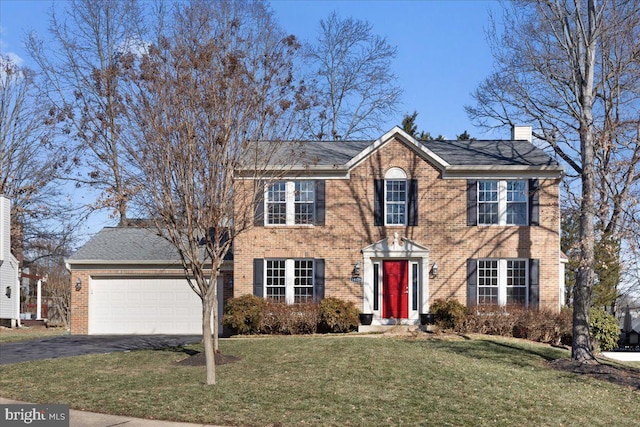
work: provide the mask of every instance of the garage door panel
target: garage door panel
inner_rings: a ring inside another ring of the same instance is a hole
[[[127,278],[122,279],[91,278],[90,282],[89,309],[89,334],[201,334],[201,301],[184,279]]]

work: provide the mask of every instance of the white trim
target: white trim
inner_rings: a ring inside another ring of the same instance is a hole
[[[363,257],[363,298],[362,313],[373,313],[373,324],[391,324],[399,322],[403,324],[419,324],[419,313],[428,313],[429,307],[429,273],[430,263],[429,256],[430,250],[406,238],[401,238],[395,233],[393,239],[383,239],[369,246],[362,249]],[[382,264],[384,260],[407,260],[409,269],[409,317],[405,319],[382,319],[383,305],[382,295],[384,287],[383,283]],[[412,265],[418,264],[420,278],[418,285],[418,310],[413,310],[413,299],[411,290],[412,282]],[[374,295],[374,288],[373,284],[375,267],[379,269],[379,279],[378,294]],[[378,300],[378,310],[374,310],[374,299]]]
[[[502,179],[508,180],[523,179],[532,179],[536,178],[543,179],[558,179],[563,177],[565,170],[557,166],[521,166],[517,165],[511,166],[493,166],[481,165],[473,166],[461,165],[459,166],[450,166],[445,169],[442,174],[443,179],[474,179],[479,180]]]
[[[377,150],[393,139],[397,139],[412,148],[424,158],[433,162],[436,166],[442,170],[450,165],[447,162],[425,146],[398,126],[394,126],[391,130],[387,132],[357,155],[353,157],[350,161],[345,164],[351,170]]]
[[[405,171],[401,168],[397,167],[391,167],[385,174],[385,180],[405,180],[407,179],[407,175]]]

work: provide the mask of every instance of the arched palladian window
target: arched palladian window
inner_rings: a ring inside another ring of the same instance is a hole
[[[401,168],[393,167],[386,172],[385,177],[385,198],[384,211],[385,225],[406,225],[407,213],[408,192],[407,177],[406,173]]]
[[[392,167],[385,174],[383,179],[374,179],[374,225],[379,226],[418,226],[418,185],[416,179],[409,179],[406,173],[403,169],[396,167]]]

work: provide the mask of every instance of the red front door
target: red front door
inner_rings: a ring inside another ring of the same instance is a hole
[[[387,318],[404,319],[408,318],[408,261],[402,260],[400,261],[383,261],[383,318]]]

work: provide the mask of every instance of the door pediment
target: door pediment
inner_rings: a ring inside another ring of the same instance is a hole
[[[414,258],[418,257],[422,258],[427,257],[429,253],[429,249],[411,240],[404,237],[399,237],[398,233],[394,233],[393,237],[385,238],[362,249],[362,253],[368,258]]]

